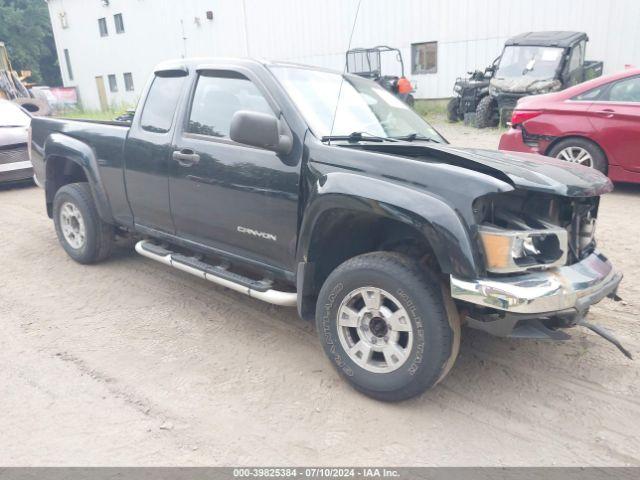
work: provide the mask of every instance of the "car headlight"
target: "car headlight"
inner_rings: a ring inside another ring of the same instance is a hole
[[[550,268],[565,264],[567,259],[568,239],[567,231],[562,228],[553,228],[537,230],[510,230],[492,226],[483,225],[478,228],[480,237],[484,250],[487,271],[495,273],[510,273],[523,271],[533,268]]]

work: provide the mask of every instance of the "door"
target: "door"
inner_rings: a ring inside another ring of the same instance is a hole
[[[187,114],[187,120],[175,137],[174,153],[169,182],[172,214],[178,236],[286,271],[293,271],[298,220],[299,164],[287,165],[276,153],[264,149],[240,145],[229,138],[231,120],[235,112],[243,109],[273,115],[277,108],[261,86],[239,72],[227,70],[200,72]]]
[[[567,67],[566,84],[562,86],[565,88],[575,85],[584,81],[584,66],[585,46],[584,42],[580,42],[573,47],[568,60]]]
[[[148,90],[141,114],[136,114],[125,144],[125,182],[128,200],[132,210],[135,224],[173,234],[175,231],[171,215],[169,199],[169,167],[172,150],[171,143],[177,106],[184,89],[186,78],[186,72],[178,71],[157,72]]]
[[[607,153],[610,164],[620,166],[626,170],[640,172],[640,75],[613,82],[598,100],[593,102],[589,110],[590,119],[597,133],[597,140]]]
[[[108,103],[105,86],[104,79],[102,76],[96,76],[95,78],[96,84],[100,105],[101,110],[104,111],[108,109]]]

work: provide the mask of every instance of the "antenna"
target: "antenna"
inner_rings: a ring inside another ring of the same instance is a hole
[[[344,74],[346,73],[347,65],[346,61],[343,69],[343,73],[341,76],[341,80],[338,93],[336,104],[329,134],[329,136],[332,136],[336,117],[340,99],[342,87],[344,82]],[[356,25],[361,3],[362,0],[358,0],[356,11],[352,28],[351,33],[349,39],[347,51],[351,50],[351,45]],[[328,144],[330,145],[331,141],[329,138]]]

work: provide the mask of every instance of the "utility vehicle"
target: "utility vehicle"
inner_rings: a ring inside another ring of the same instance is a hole
[[[412,92],[414,88],[405,76],[404,63],[400,49],[382,45],[371,48],[357,48],[347,51],[346,56],[346,60],[347,72],[367,78],[377,82],[384,88],[397,96],[409,105],[413,106],[415,102]],[[383,64],[388,67],[387,63],[389,58],[393,58],[399,65],[400,69],[400,77],[396,74],[383,74]]]
[[[509,119],[518,99],[527,96],[554,92],[602,75],[603,63],[596,61],[585,61],[585,54],[588,37],[584,32],[561,31],[526,32],[507,40],[489,87],[489,94],[479,102],[476,113],[476,124],[480,128],[498,125],[499,122],[506,123]]]
[[[486,67],[484,71],[476,70],[468,73],[469,77],[467,78],[458,77],[454,85],[454,89],[455,96],[447,103],[447,117],[450,122],[456,122],[465,119],[465,115],[470,114],[475,114],[480,101],[489,94],[489,83],[495,71],[495,66],[499,59],[498,57],[490,66]]]

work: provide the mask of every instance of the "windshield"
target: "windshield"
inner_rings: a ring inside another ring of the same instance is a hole
[[[28,126],[30,123],[30,117],[26,114],[17,106],[10,101],[0,100],[0,128],[5,127]]]
[[[354,76],[343,76],[337,73],[292,67],[274,66],[271,69],[299,109],[314,134],[319,137],[332,135],[337,136],[346,136],[359,131],[365,136],[394,137],[413,135],[444,143],[443,138],[415,112],[395,96],[374,82]],[[339,96],[339,106],[335,107]]]
[[[563,53],[564,48],[554,47],[526,46],[507,46],[505,48],[496,73],[496,78],[513,78],[526,76],[527,77],[539,79],[551,79],[555,78]]]

